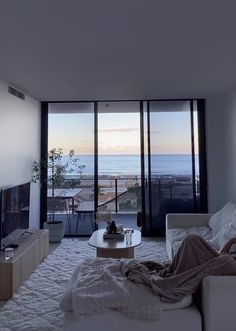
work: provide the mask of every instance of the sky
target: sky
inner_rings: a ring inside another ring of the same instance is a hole
[[[126,113],[98,113],[98,150],[99,154],[140,154],[140,117],[139,113]],[[70,149],[74,149],[76,154],[81,155],[94,154],[94,117],[93,113],[74,113],[70,114],[49,114],[49,149],[56,147],[61,147],[66,155]],[[151,152],[154,154],[187,154],[191,153],[191,148],[190,143],[191,139],[190,130],[190,117],[189,112],[153,112],[150,119],[151,143]]]

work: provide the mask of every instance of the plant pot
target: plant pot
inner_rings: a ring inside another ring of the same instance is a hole
[[[53,222],[44,222],[44,229],[48,229],[49,231],[49,242],[52,243],[56,243],[61,241],[64,236],[65,230],[65,226],[64,222],[60,221],[57,221]]]

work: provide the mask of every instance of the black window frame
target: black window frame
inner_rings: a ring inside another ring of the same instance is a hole
[[[48,124],[49,104],[56,103],[94,103],[94,169],[95,173],[94,176],[95,198],[95,213],[97,209],[98,187],[98,102],[139,102],[140,116],[140,136],[141,142],[140,147],[141,169],[141,181],[142,185],[141,189],[142,199],[142,212],[141,210],[142,217],[145,217],[145,196],[144,161],[144,145],[143,108],[144,102],[147,103],[147,111],[149,117],[149,103],[152,101],[189,101],[191,110],[191,128],[192,150],[192,155],[194,158],[193,123],[193,101],[197,102],[198,132],[199,158],[200,195],[200,207],[198,212],[204,213],[208,213],[207,184],[207,170],[206,147],[205,109],[205,99],[193,98],[189,99],[154,99],[132,100],[87,100],[85,101],[81,100],[75,101],[45,101],[41,102],[41,159],[45,159],[47,157],[48,149]],[[40,228],[43,228],[43,224],[47,218],[47,171],[42,169],[43,180],[40,189]],[[148,137],[150,134],[150,122],[148,122]],[[194,172],[195,166],[193,157],[192,162]],[[148,152],[148,158],[150,158],[150,149]]]

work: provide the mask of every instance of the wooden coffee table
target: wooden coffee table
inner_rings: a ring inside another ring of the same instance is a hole
[[[118,258],[134,258],[134,247],[139,246],[141,243],[141,232],[137,230],[133,230],[132,237],[132,244],[126,246],[126,242],[125,237],[123,240],[111,239],[103,239],[103,234],[105,230],[105,229],[94,231],[88,242],[89,245],[96,248],[97,256],[98,257],[102,257],[109,258],[107,257]]]

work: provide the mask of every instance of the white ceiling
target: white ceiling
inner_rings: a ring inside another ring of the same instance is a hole
[[[208,95],[232,90],[236,85],[236,0],[230,0],[32,0],[0,0],[0,79],[12,85],[39,100],[119,100],[167,98],[203,97]]]

